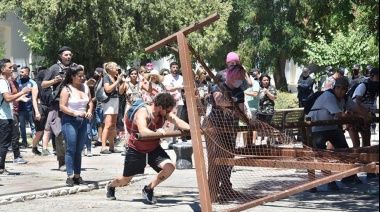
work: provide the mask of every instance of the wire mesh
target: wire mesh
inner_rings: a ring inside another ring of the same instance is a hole
[[[209,105],[204,105],[198,98],[197,103],[198,114],[204,114],[201,118],[201,129],[205,138],[204,149],[210,193],[214,211],[227,211],[236,208],[247,203],[295,188],[311,182],[349,169],[361,164],[368,164],[369,162],[350,157],[346,154],[326,151],[315,151],[296,139],[293,134],[288,135],[287,131],[279,130],[266,123],[256,119],[241,118],[242,114],[233,109],[220,107],[214,108]],[[328,171],[313,171],[324,169]],[[249,120],[245,122],[241,120]]]

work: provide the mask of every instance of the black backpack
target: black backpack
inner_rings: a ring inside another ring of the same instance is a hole
[[[38,97],[43,105],[50,106],[53,100],[53,97],[52,92],[50,87],[48,88],[42,88],[41,83],[42,82],[37,81],[36,83],[38,87]]]
[[[366,88],[366,92],[368,89],[368,82],[367,80],[361,83],[358,83],[356,84],[352,87],[351,88],[347,93],[347,97],[348,96],[353,99],[355,99],[356,97],[353,98],[353,94],[354,94],[356,89],[360,84],[364,83],[364,84]]]

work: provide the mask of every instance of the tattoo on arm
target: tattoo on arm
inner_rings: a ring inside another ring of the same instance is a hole
[[[158,178],[161,180],[162,182],[165,178],[165,176],[162,176]]]

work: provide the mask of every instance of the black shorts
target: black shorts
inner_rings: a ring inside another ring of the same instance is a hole
[[[33,113],[34,117],[35,130],[38,132],[39,131],[44,131],[49,111],[49,107],[45,105],[39,104],[38,105],[38,109],[41,116],[41,119],[39,121],[35,120],[35,113]]]
[[[124,177],[128,177],[133,176],[139,174],[143,174],[147,163],[148,164],[157,172],[157,173],[161,171],[162,169],[158,167],[159,164],[166,160],[171,160],[167,153],[163,150],[161,146],[160,146],[156,148],[156,149],[149,153],[141,153],[131,148],[128,148],[125,158],[123,175]]]

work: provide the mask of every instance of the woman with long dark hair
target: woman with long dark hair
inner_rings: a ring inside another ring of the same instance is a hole
[[[66,162],[67,176],[66,185],[71,187],[75,184],[85,184],[81,176],[81,162],[82,158],[81,155],[87,136],[86,137],[88,119],[92,119],[93,105],[88,87],[84,84],[85,80],[85,75],[83,66],[75,65],[68,69],[64,80],[59,102],[60,111],[63,113],[62,118],[62,127],[63,135],[66,143],[65,164]]]
[[[262,74],[259,79],[259,81],[261,89],[259,94],[260,98],[259,110],[258,114],[258,118],[263,121],[269,124],[271,122],[274,112],[275,101],[277,96],[277,91],[275,87],[270,84],[271,80],[271,77],[267,74]]]

